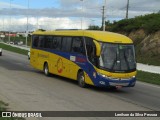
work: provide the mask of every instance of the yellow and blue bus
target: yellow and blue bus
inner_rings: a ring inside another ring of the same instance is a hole
[[[77,80],[80,87],[86,87],[86,85],[91,85],[101,87],[134,87],[136,80],[136,68],[135,53],[134,46],[132,40],[125,36],[116,33],[99,31],[85,30],[68,30],[48,31],[44,31],[38,30],[33,33],[32,38],[32,43],[30,53],[30,62],[33,67],[39,70],[42,70],[47,77],[50,73],[69,78],[75,80]]]

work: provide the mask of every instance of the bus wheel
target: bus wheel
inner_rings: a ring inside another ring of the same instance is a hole
[[[79,86],[83,88],[87,87],[86,86],[85,79],[84,72],[79,72],[78,75],[77,79],[78,81]]]
[[[47,77],[48,76],[50,75],[49,70],[48,64],[46,62],[44,65],[44,73]]]

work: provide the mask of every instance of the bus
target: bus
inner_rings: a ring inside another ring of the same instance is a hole
[[[64,30],[46,31],[38,30],[33,32],[30,52],[30,64],[36,69],[43,71],[46,76],[53,74],[68,78],[73,80],[77,80],[80,87],[86,87],[86,85],[91,85],[101,87],[111,87],[116,88],[127,87],[131,87],[135,86],[136,80],[136,66],[134,45],[132,40],[125,36],[120,34],[109,32],[100,31],[84,30]]]

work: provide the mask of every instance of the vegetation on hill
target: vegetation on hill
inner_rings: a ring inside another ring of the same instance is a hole
[[[106,26],[106,30],[109,31],[115,32],[126,35],[127,36],[133,40],[136,50],[137,62],[138,62],[146,64],[156,65],[160,66],[160,13],[152,13],[154,14],[150,14],[142,16],[138,16],[134,18],[119,20],[121,21],[115,21],[112,23],[108,21],[105,22]],[[89,26],[89,28],[87,29],[94,30],[101,30],[101,28],[96,26]]]
[[[143,15],[139,16],[138,16],[134,18],[127,19],[123,19],[119,21],[113,21],[113,23],[111,23],[110,21],[106,21],[105,23],[107,32],[108,31],[117,32],[123,33],[121,32],[129,33],[133,31],[140,30],[138,29],[143,29],[147,34],[154,33],[155,33],[155,32],[160,30],[160,13],[151,13],[153,14],[149,14],[142,16]],[[101,27],[93,25],[91,25],[87,28],[90,30],[101,30]]]
[[[142,16],[138,16],[134,18],[128,19],[124,19],[117,22],[115,21],[111,24],[110,22],[106,22],[106,26],[109,31],[119,32],[121,31],[126,32],[128,33],[136,30],[141,29],[145,30],[146,33],[153,33],[159,30],[160,30],[160,14],[158,13],[152,13],[154,14],[150,14]]]

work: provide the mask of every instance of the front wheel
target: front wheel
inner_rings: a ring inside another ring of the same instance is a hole
[[[85,88],[86,86],[85,79],[84,72],[79,72],[77,77],[78,83],[80,87]]]
[[[47,77],[48,76],[50,75],[49,70],[48,64],[46,62],[44,65],[44,73]]]

